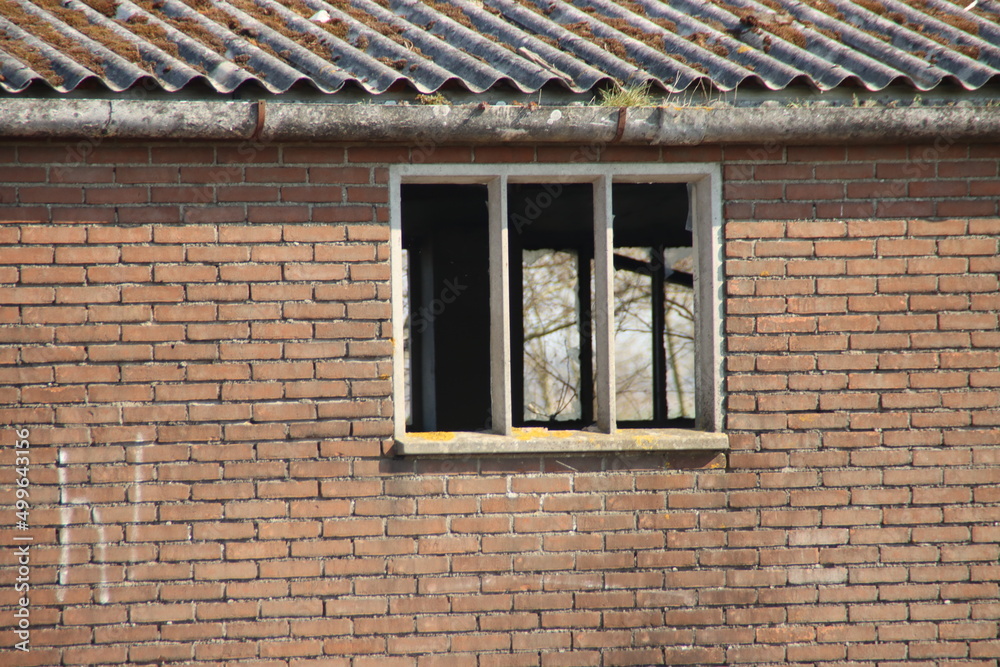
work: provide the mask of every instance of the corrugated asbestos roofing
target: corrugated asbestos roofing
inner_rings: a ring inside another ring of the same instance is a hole
[[[579,94],[611,81],[658,86],[671,93],[702,86],[724,91],[745,87],[779,90],[798,83],[824,90],[846,85],[874,91],[899,83],[924,92],[946,82],[976,90],[1000,75],[1000,2],[996,0],[800,0],[263,0],[0,0],[0,88],[10,94],[45,86],[60,92],[88,89],[178,91],[201,83],[223,94],[254,83],[275,94],[306,86],[330,94],[352,84],[371,94],[410,89],[427,94],[451,84],[478,93],[490,90],[531,92],[554,84]]]

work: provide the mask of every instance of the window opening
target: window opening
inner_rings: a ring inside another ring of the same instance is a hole
[[[498,255],[491,256],[491,216],[502,210],[505,228],[507,287],[507,323],[498,330],[509,333],[509,424],[570,429],[595,428],[601,400],[611,408],[618,425],[627,428],[689,428],[695,426],[695,262],[686,183],[610,183],[600,198],[594,183],[516,182],[502,189],[480,184],[401,184],[400,218],[402,267],[404,408],[406,431],[490,431],[493,427],[492,409],[497,409],[497,381],[491,378],[491,355],[497,354],[496,329],[491,330],[491,294],[495,299]],[[610,256],[613,316],[609,388],[599,402],[595,237],[596,211],[609,194],[613,248],[600,241]]]
[[[691,231],[687,229],[688,207],[687,187],[680,184],[661,184],[615,183],[612,187],[613,204],[616,416],[620,426],[693,427],[694,423],[694,274]]]
[[[513,422],[515,426],[550,426],[560,428],[582,428],[594,422],[594,374],[592,313],[593,189],[592,184],[513,184],[508,187],[508,220],[511,297],[511,347],[516,353],[512,357],[512,388]]]
[[[523,422],[539,421],[551,423],[581,421],[583,417],[582,357],[581,336],[581,309],[578,299],[578,283],[582,280],[578,252],[551,249],[525,250],[522,255],[523,392]]]
[[[414,431],[456,430],[478,431],[491,428],[490,403],[489,253],[487,188],[480,185],[403,185],[402,190],[402,246],[407,256],[408,300],[406,339],[409,350],[404,366],[409,373],[410,405],[407,409],[409,428]]]

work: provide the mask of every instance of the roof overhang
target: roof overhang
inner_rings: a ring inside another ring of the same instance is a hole
[[[627,107],[503,105],[436,106],[338,105],[289,102],[225,101],[197,101],[0,99],[0,137],[30,139],[77,139],[257,141],[266,142],[320,141],[350,143],[517,144],[547,143],[657,145],[682,145],[756,143],[800,144],[921,143],[1000,140],[1000,106],[894,107],[764,107],[750,108],[691,106]]]

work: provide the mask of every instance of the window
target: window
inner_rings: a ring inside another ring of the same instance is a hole
[[[398,451],[403,454],[451,454],[726,448],[721,426],[720,176],[717,166],[651,165],[464,165],[460,167],[403,165],[391,169],[395,431]]]

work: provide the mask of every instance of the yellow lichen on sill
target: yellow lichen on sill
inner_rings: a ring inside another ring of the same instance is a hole
[[[543,428],[517,428],[510,436],[481,432],[425,432],[409,433],[396,438],[396,453],[402,455],[513,455],[536,454],[589,454],[614,452],[705,451],[723,451],[728,449],[728,438],[725,434],[681,429],[622,429],[613,434],[598,433],[589,431],[550,430]]]
[[[439,431],[435,432],[420,432],[408,433],[406,436],[431,441],[450,441],[454,440],[456,436],[454,432],[444,432]]]

